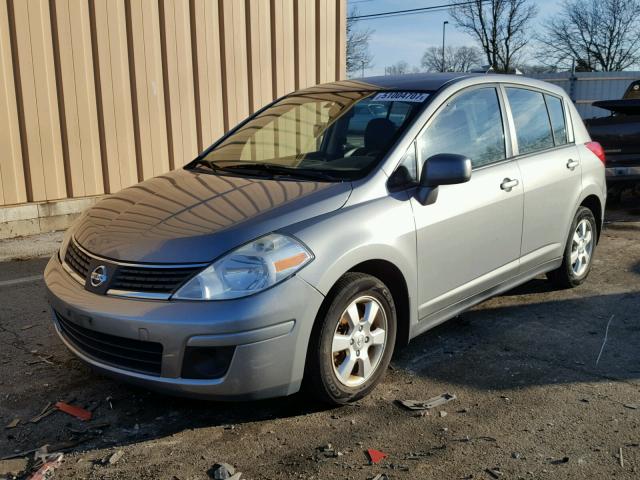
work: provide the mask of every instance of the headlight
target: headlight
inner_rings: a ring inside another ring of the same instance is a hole
[[[313,254],[298,241],[291,237],[279,234],[269,234],[244,245],[222,257],[190,280],[175,293],[172,298],[184,300],[222,300],[243,297],[262,291],[290,277],[313,259]]]

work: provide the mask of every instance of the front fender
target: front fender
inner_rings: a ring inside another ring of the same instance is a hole
[[[326,296],[339,278],[359,264],[370,260],[383,260],[394,264],[404,277],[409,296],[410,321],[412,325],[417,321],[417,282],[416,241],[415,224],[411,207],[406,192],[401,192],[343,208],[335,212],[290,227],[287,231],[301,240],[311,249],[315,256],[315,260],[297,274]]]

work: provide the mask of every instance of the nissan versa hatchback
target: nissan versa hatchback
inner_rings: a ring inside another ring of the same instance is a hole
[[[258,111],[184,167],[109,196],[84,213],[69,230],[59,252],[49,262],[45,275],[55,327],[63,342],[74,354],[101,372],[151,388],[183,395],[216,399],[248,399],[287,395],[307,387],[325,401],[341,404],[368,394],[383,376],[394,351],[414,337],[483,300],[544,273],[559,287],[576,287],[588,277],[602,224],[605,199],[604,152],[591,140],[577,112],[564,91],[549,84],[516,76],[456,74],[422,74],[331,83],[291,93]]]

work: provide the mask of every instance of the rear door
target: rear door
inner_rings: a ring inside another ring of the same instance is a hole
[[[411,199],[416,224],[417,238],[419,318],[423,320],[432,315],[437,319],[437,312],[484,291],[517,274],[522,228],[523,190],[517,163],[508,159],[511,153],[510,142],[505,141],[506,121],[497,86],[482,86],[463,90],[445,102],[417,138],[419,164],[438,153],[463,154],[472,160],[473,169],[470,181],[464,184],[439,186],[436,202],[424,206],[414,198]]]
[[[574,215],[574,211],[581,189],[581,176],[580,157],[573,141],[568,112],[561,97],[533,89],[511,86],[504,86],[505,94],[509,105],[510,117],[515,139],[514,147],[524,186],[524,211],[520,271],[525,272],[562,256],[569,228]]]

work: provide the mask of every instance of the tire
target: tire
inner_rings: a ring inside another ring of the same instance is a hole
[[[324,307],[320,311],[314,327],[309,347],[305,376],[306,385],[315,398],[330,404],[339,405],[353,402],[367,395],[382,378],[389,364],[394,349],[397,327],[397,315],[392,295],[386,286],[378,278],[362,273],[346,273],[336,284],[328,296]],[[364,368],[368,357],[370,369]],[[376,308],[378,313],[372,315]]]
[[[573,288],[583,283],[588,276],[592,266],[597,240],[597,226],[596,221],[591,210],[585,207],[579,207],[571,225],[565,249],[561,266],[557,269],[547,273],[547,278],[556,286],[560,288]],[[581,245],[578,242],[580,234],[577,232],[578,226],[586,225],[590,234],[590,243]],[[576,258],[576,254],[581,264],[572,261]],[[587,254],[585,258],[583,252]]]

